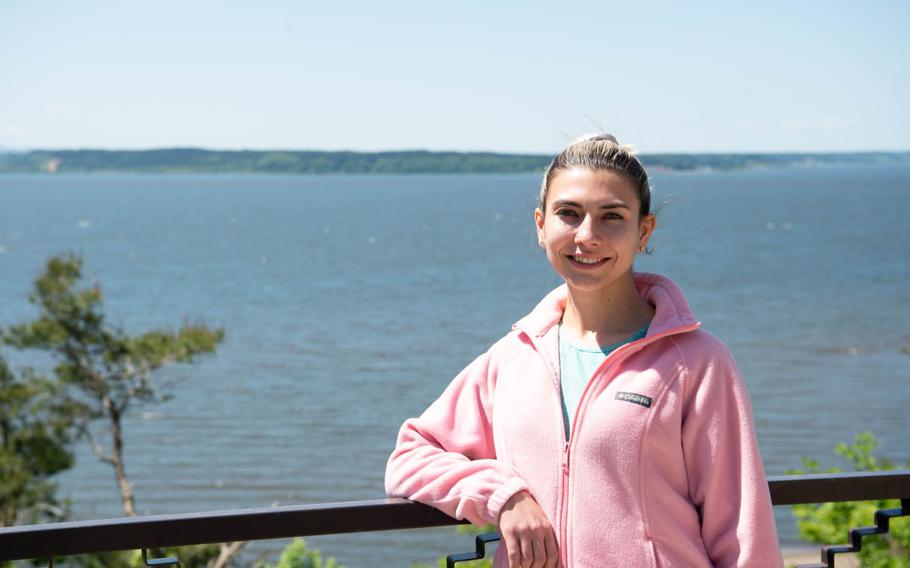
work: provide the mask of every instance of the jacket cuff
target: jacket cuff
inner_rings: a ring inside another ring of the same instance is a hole
[[[492,524],[498,524],[499,516],[503,507],[510,498],[517,493],[523,490],[528,490],[528,485],[524,480],[518,477],[513,477],[496,489],[487,501],[487,512]]]

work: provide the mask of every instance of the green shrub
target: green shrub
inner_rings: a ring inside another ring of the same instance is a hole
[[[318,549],[308,549],[303,538],[296,538],[284,549],[279,559],[277,564],[273,565],[263,562],[256,564],[257,568],[343,568],[332,556],[323,561],[321,553]]]
[[[469,535],[472,539],[464,541],[463,549],[454,550],[449,552],[451,554],[465,552],[472,550],[474,543],[473,538],[481,534],[496,532],[496,527],[493,525],[487,525],[479,527],[472,525],[466,524],[455,527],[457,532],[462,534]],[[492,543],[486,547],[486,557],[480,560],[459,562],[456,568],[492,568],[492,558],[495,545]],[[446,556],[438,558],[436,564],[439,568],[446,568]],[[415,562],[411,568],[432,568],[431,565]]]
[[[873,525],[875,510],[900,507],[899,500],[877,500],[865,502],[848,502],[794,505],[793,510],[801,538],[818,544],[842,544],[849,541],[849,529]],[[903,517],[891,520],[889,534],[868,536],[862,540],[862,549],[858,554],[862,568],[910,568],[910,519]],[[845,459],[855,471],[880,471],[897,469],[893,462],[876,457],[874,453],[879,444],[870,432],[863,432],[856,435],[852,445],[841,443],[836,446],[835,453]],[[822,468],[817,460],[802,458],[804,470],[790,470],[789,474],[820,473],[836,473],[844,470],[836,467]]]

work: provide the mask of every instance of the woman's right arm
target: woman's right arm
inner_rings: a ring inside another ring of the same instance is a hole
[[[390,496],[399,496],[430,505],[457,519],[466,519],[477,525],[496,524],[504,506],[516,493],[527,489],[527,484],[512,467],[496,458],[492,429],[492,403],[495,372],[490,367],[489,351],[476,359],[456,377],[440,397],[419,417],[406,420],[400,429],[396,447],[387,464],[385,481],[386,491]]]

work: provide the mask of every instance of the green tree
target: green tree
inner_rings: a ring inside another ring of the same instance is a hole
[[[793,509],[801,538],[820,544],[841,544],[847,542],[850,529],[873,524],[874,512],[879,509],[900,507],[898,500],[878,500],[867,502],[847,502],[793,505]],[[863,547],[858,556],[863,568],[910,568],[910,522],[905,518],[892,519],[889,534],[871,536],[863,538]],[[876,457],[874,453],[879,443],[869,431],[856,434],[853,444],[840,443],[836,446],[835,453],[845,459],[855,471],[879,471],[896,469],[895,465],[887,460]],[[789,474],[818,473],[834,473],[843,471],[838,467],[821,468],[817,460],[803,458],[804,470],[790,470]]]
[[[66,514],[65,504],[58,501],[55,495],[56,485],[49,480],[51,476],[72,466],[73,458],[70,448],[73,414],[68,406],[59,402],[55,384],[26,370],[17,375],[9,367],[4,358],[0,355],[0,527],[63,519]]]
[[[36,320],[8,328],[3,337],[5,343],[17,348],[40,350],[49,353],[56,364],[54,372],[58,381],[54,384],[32,377],[25,383],[41,392],[57,391],[64,403],[67,413],[43,416],[36,414],[35,424],[51,425],[56,420],[67,418],[74,420],[79,436],[85,436],[98,459],[112,467],[119,490],[124,514],[136,516],[135,496],[125,468],[123,419],[133,402],[154,403],[170,399],[172,384],[157,380],[157,371],[170,364],[192,362],[200,355],[213,352],[224,337],[223,330],[210,328],[202,324],[184,323],[177,331],[155,330],[132,336],[106,322],[102,307],[103,296],[99,284],[84,285],[81,258],[71,253],[51,257],[28,299],[40,309]],[[244,543],[230,543],[213,547],[187,547],[180,550],[186,566],[224,566]],[[110,553],[73,558],[75,564],[86,566],[122,566],[131,561],[129,553]],[[88,425],[97,419],[106,423],[109,440],[105,447],[95,437]],[[72,456],[56,452],[54,464],[57,472],[72,465]]]
[[[277,563],[273,565],[265,562],[256,563],[256,568],[343,568],[333,557],[323,560],[321,553],[318,549],[309,549],[305,543],[304,538],[296,538],[284,549]]]
[[[113,468],[120,492],[124,512],[131,517],[136,514],[133,490],[126,473],[124,458],[123,417],[133,401],[158,402],[171,398],[168,386],[154,382],[155,371],[171,363],[192,361],[200,354],[213,352],[224,336],[223,330],[209,328],[203,325],[184,324],[178,331],[151,331],[132,337],[120,329],[107,324],[102,309],[102,293],[98,283],[77,290],[82,277],[82,259],[71,253],[50,258],[44,271],[35,282],[30,301],[41,309],[36,321],[9,327],[5,339],[8,344],[21,349],[38,349],[50,353],[56,361],[55,373],[62,388],[72,390],[73,399],[84,403],[85,412],[80,433],[87,437],[96,456]],[[96,440],[88,427],[88,420],[104,418],[110,429],[110,445],[106,451]]]

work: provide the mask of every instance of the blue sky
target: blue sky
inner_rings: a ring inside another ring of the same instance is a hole
[[[638,145],[643,152],[910,150],[910,33],[910,2],[604,2],[342,1],[172,2],[0,0],[0,148],[138,148],[194,146],[224,149],[257,148],[381,150],[415,148],[551,153],[575,136],[602,128]]]

